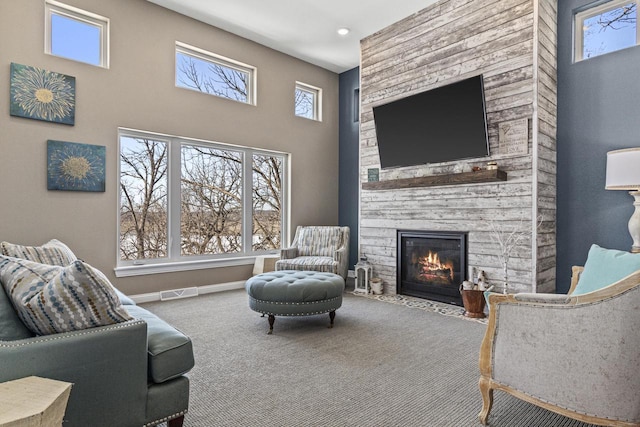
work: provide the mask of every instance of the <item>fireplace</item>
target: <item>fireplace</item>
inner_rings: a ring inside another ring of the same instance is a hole
[[[401,294],[434,300],[459,305],[463,305],[459,290],[459,286],[465,279],[467,268],[467,233],[461,232],[448,232],[397,230],[397,237],[398,250],[397,259],[397,293]]]

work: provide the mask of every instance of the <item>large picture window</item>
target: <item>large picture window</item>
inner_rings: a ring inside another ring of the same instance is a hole
[[[579,10],[575,14],[575,45],[574,52],[576,62],[637,45],[639,41],[639,36],[637,24],[637,13],[639,0],[612,0]]]
[[[121,128],[119,135],[120,151],[120,195],[118,276],[210,267],[234,259],[248,263],[248,258],[263,253],[280,249],[285,240],[287,197],[284,184],[288,159],[287,154],[198,140],[158,135]]]

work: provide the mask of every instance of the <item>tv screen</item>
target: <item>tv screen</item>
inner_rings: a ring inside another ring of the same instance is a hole
[[[461,159],[489,156],[483,81],[482,74],[451,84],[413,95],[373,108],[374,119],[381,165],[382,169],[389,168],[443,162]]]

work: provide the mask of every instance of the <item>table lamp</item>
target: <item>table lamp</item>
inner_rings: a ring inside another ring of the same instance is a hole
[[[636,200],[634,202],[635,210],[629,221],[628,226],[633,242],[631,252],[640,253],[640,151],[640,147],[610,151],[607,154],[606,177],[606,189],[611,190],[629,190],[629,194]]]

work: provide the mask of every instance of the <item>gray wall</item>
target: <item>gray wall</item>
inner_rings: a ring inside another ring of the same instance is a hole
[[[339,225],[350,227],[350,236],[349,265],[351,270],[358,259],[358,214],[359,184],[358,178],[359,136],[359,117],[355,117],[359,112],[359,101],[356,97],[359,90],[359,67],[339,74],[339,157],[340,161],[339,170]]]
[[[291,225],[336,225],[338,220],[338,75],[163,8],[144,0],[68,0],[71,5],[108,17],[111,21],[111,64],[108,70],[44,54],[44,2],[40,0],[0,0],[0,183],[0,240],[30,245],[41,244],[55,237],[68,244],[78,256],[101,270],[126,293],[135,294],[244,280],[251,276],[252,265],[122,278],[115,278],[113,271],[117,259],[118,186],[117,165],[119,160],[117,129],[123,127],[287,152],[291,153]],[[252,106],[175,87],[174,52],[176,40],[258,67],[257,106]],[[76,124],[69,126],[9,116],[9,74],[11,61],[74,76],[76,80]],[[106,146],[106,193],[46,191],[46,143],[48,139]],[[323,89],[323,122],[294,117],[294,88],[297,80]]]
[[[635,47],[589,59],[578,63],[572,63],[572,30],[573,10],[592,2],[592,0],[560,0],[558,7],[558,127],[557,140],[558,162],[557,180],[558,184],[557,254],[557,292],[562,293],[568,291],[571,265],[584,265],[590,245],[595,243],[604,247],[625,250],[630,250],[632,241],[627,229],[627,223],[633,211],[632,198],[624,191],[605,191],[606,152],[615,149],[640,146],[640,79],[638,75],[640,68],[640,48]]]

